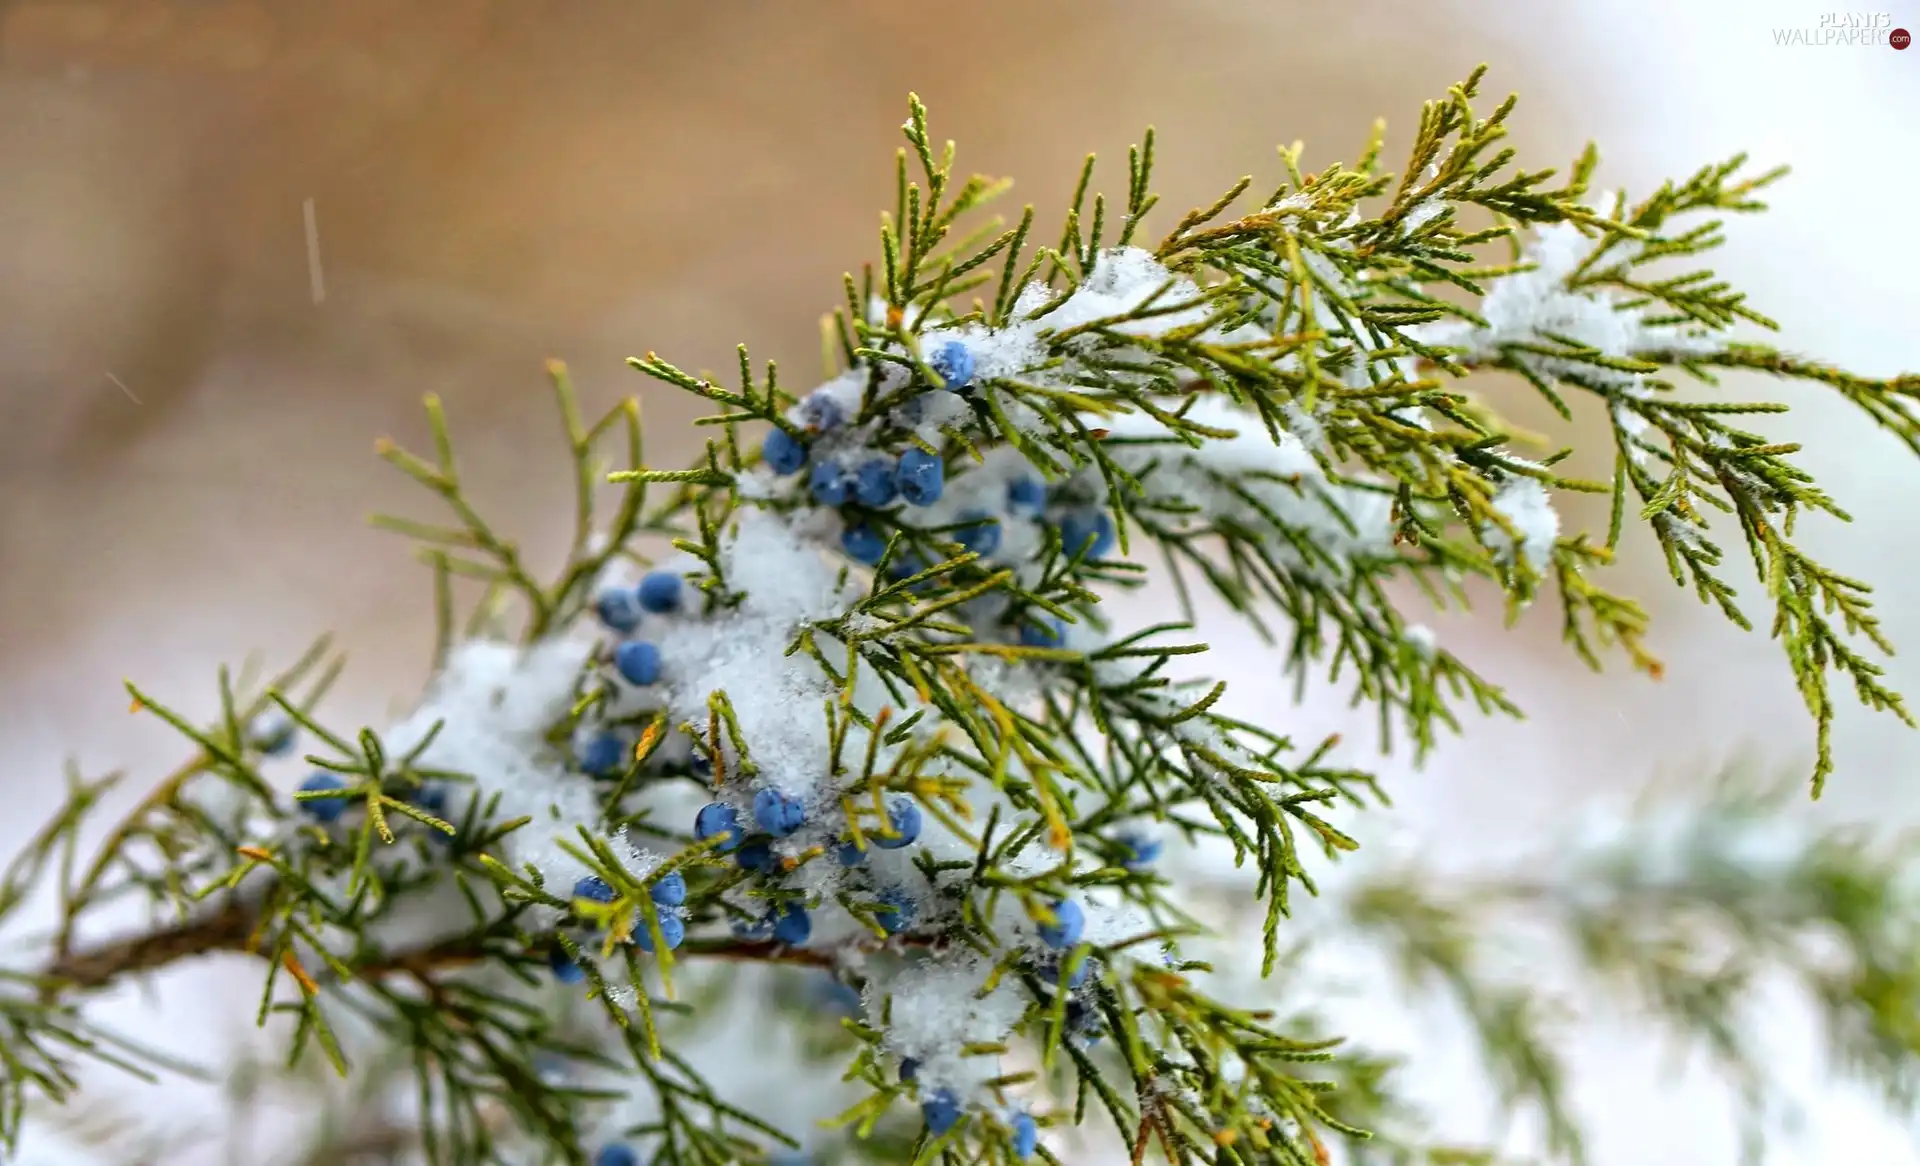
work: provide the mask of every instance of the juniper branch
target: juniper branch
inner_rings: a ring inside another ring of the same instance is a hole
[[[1201,920],[1150,859],[1166,841],[1232,853],[1262,924],[1263,973],[1278,973],[1319,867],[1360,845],[1328,807],[1384,804],[1374,775],[1329,763],[1331,745],[1228,710],[1225,685],[1192,676],[1194,595],[1203,588],[1286,653],[1291,680],[1342,679],[1422,756],[1472,708],[1512,716],[1519,707],[1409,618],[1403,593],[1449,608],[1490,587],[1514,615],[1553,590],[1571,650],[1597,667],[1606,648],[1657,677],[1643,608],[1600,584],[1632,518],[1652,531],[1679,580],[1745,627],[1702,516],[1730,515],[1776,608],[1775,629],[1818,728],[1814,792],[1827,775],[1834,670],[1872,707],[1909,716],[1866,652],[1889,652],[1860,583],[1811,559],[1790,540],[1799,513],[1846,514],[1788,458],[1798,450],[1727,421],[1777,405],[1677,400],[1663,375],[1739,368],[1828,385],[1920,453],[1913,377],[1874,381],[1727,336],[1771,322],[1704,271],[1660,278],[1643,268],[1717,245],[1720,225],[1686,218],[1759,208],[1737,159],[1630,204],[1589,205],[1590,148],[1565,173],[1519,170],[1501,143],[1514,102],[1476,113],[1480,72],[1423,111],[1404,172],[1383,173],[1379,135],[1356,164],[1305,174],[1289,149],[1285,182],[1252,208],[1245,178],[1148,249],[1133,243],[1153,203],[1151,134],[1131,153],[1125,201],[1093,193],[1090,159],[1055,247],[1030,247],[1034,217],[962,227],[1005,183],[957,174],[914,98],[880,251],[822,327],[829,381],[797,395],[740,350],[737,388],[648,353],[633,369],[717,406],[702,453],[681,469],[646,465],[637,404],[583,418],[563,365],[550,366],[575,491],[568,550],[549,581],[468,499],[443,409],[428,399],[433,455],[379,448],[453,515],[449,525],[383,516],[433,567],[436,677],[416,712],[385,728],[334,729],[319,714],[325,647],[264,687],[220,677],[218,714],[206,726],[135,688],[135,707],[173,725],[194,747],[74,876],[76,835],[106,784],[83,782],[0,883],[0,918],[51,878],[63,908],[47,962],[0,1004],[32,1057],[6,1063],[0,1139],[16,1139],[25,1096],[70,1093],[69,1051],[103,1051],[81,1028],[82,995],[199,953],[248,951],[266,963],[259,1018],[290,1017],[292,1054],[348,1071],[362,1030],[407,1044],[425,1160],[466,1166],[519,1147],[578,1164],[589,1107],[626,1107],[625,1136],[666,1166],[755,1160],[796,1138],[724,1097],[678,1049],[729,966],[797,966],[862,995],[827,1052],[844,1065],[846,1151],[879,1161],[1004,1163],[1038,1153],[1043,1125],[1101,1121],[1141,1159],[1327,1166],[1329,1144],[1399,1162],[1445,1160],[1392,1130],[1371,1142],[1352,1114],[1392,1114],[1378,1056],[1203,991],[1181,950]],[[1551,1154],[1577,1161],[1581,1134],[1529,995],[1484,989],[1466,967],[1475,920],[1461,904],[1378,892],[1359,916],[1455,992],[1491,1049],[1495,1083],[1546,1115]],[[1577,392],[1611,411],[1617,467],[1610,483],[1567,478],[1457,380],[1482,370],[1517,374],[1565,417]],[[532,1059],[570,1044],[536,994],[551,980],[586,984],[605,1090],[554,1088]],[[1184,618],[1123,630],[1101,600],[1147,582],[1147,551],[1160,557]],[[86,947],[80,929],[117,895],[144,895],[175,921]],[[1554,492],[1610,494],[1607,535],[1561,531]],[[1725,1035],[1709,986],[1670,982],[1663,998],[1683,1024]],[[1849,1047],[1879,1076],[1898,1075],[1903,1037],[1878,1021]],[[280,795],[271,768],[296,737],[314,743],[300,792]],[[460,633],[452,578],[484,585]],[[1003,1073],[994,1061],[1022,1044],[1042,1070]],[[594,505],[601,480],[621,487],[610,518]],[[639,540],[668,539],[673,555],[653,563]]]

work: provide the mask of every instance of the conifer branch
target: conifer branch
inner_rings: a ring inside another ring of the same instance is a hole
[[[1202,591],[1283,651],[1293,689],[1332,680],[1378,711],[1381,741],[1423,757],[1466,718],[1521,710],[1411,617],[1409,594],[1442,609],[1497,591],[1511,618],[1551,591],[1571,650],[1596,668],[1611,650],[1657,678],[1643,608],[1602,584],[1631,520],[1653,532],[1678,582],[1746,628],[1707,521],[1716,512],[1743,540],[1816,729],[1815,794],[1831,768],[1832,676],[1847,676],[1863,704],[1912,720],[1875,658],[1890,653],[1864,586],[1792,542],[1798,516],[1846,512],[1789,459],[1800,447],[1737,427],[1774,403],[1680,398],[1672,378],[1737,368],[1827,386],[1920,453],[1915,377],[1871,380],[1729,335],[1772,323],[1711,273],[1653,269],[1706,251],[1775,175],[1713,165],[1640,201],[1588,200],[1591,148],[1565,172],[1519,170],[1502,142],[1514,101],[1478,112],[1479,72],[1423,110],[1404,172],[1384,173],[1379,133],[1356,164],[1303,174],[1291,149],[1277,190],[1249,206],[1249,177],[1148,247],[1154,138],[1131,150],[1125,199],[1097,194],[1089,158],[1055,246],[1034,245],[1034,215],[967,224],[1007,184],[960,174],[912,99],[878,261],[849,276],[821,332],[829,379],[799,394],[740,350],[737,382],[646,354],[633,369],[714,404],[702,453],[679,469],[647,465],[637,403],[585,418],[563,365],[549,365],[574,487],[565,556],[547,576],[470,502],[441,404],[427,399],[433,455],[378,447],[451,517],[375,520],[413,542],[433,573],[436,671],[416,710],[386,727],[332,727],[319,707],[340,666],[324,645],[264,685],[220,674],[218,712],[205,724],[134,687],[134,710],[171,724],[192,750],[82,862],[76,841],[109,784],[70,777],[67,803],[0,882],[0,924],[46,884],[62,908],[43,960],[0,981],[0,1142],[19,1138],[28,1098],[66,1101],[82,1057],[154,1067],[85,1024],[84,996],[202,953],[249,952],[265,965],[258,1016],[290,1022],[289,1066],[364,1072],[415,1097],[413,1118],[380,1130],[437,1166],[529,1153],[578,1165],[627,1151],[667,1166],[753,1161],[824,1138],[863,1161],[1000,1164],[1040,1156],[1056,1125],[1103,1125],[1141,1161],[1308,1164],[1495,1160],[1422,1142],[1391,1094],[1387,1058],[1316,1029],[1307,1000],[1263,1010],[1204,989],[1200,911],[1153,860],[1168,845],[1232,853],[1276,983],[1309,930],[1298,909],[1387,798],[1375,775],[1330,762],[1333,743],[1231,712],[1191,630]],[[1591,968],[1641,984],[1667,1021],[1707,1040],[1750,1097],[1766,1085],[1728,1030],[1729,982],[1678,960],[1667,925],[1702,906],[1748,911],[1761,939],[1833,924],[1873,984],[1813,976],[1852,1066],[1903,1099],[1913,1035],[1894,1021],[1904,940],[1844,921],[1815,883],[1869,875],[1837,863],[1804,867],[1793,919],[1682,882],[1650,894],[1595,870],[1581,876],[1623,902],[1564,923]],[[1541,1113],[1553,1159],[1580,1160],[1581,1123],[1533,993],[1483,981],[1474,940],[1500,912],[1540,911],[1558,890],[1517,880],[1448,895],[1406,879],[1353,902],[1351,918],[1467,1012],[1507,1102]],[[780,1009],[842,1073],[829,1132],[784,1129],[729,1097],[683,1053],[741,973],[812,976],[842,1000]],[[1481,371],[1517,375],[1566,418],[1580,393],[1610,409],[1616,466],[1610,482],[1569,478],[1460,382]],[[1102,601],[1159,571],[1179,606],[1153,627],[1118,628]],[[140,935],[82,943],[109,902],[145,898],[162,921]],[[1607,532],[1563,532],[1553,500],[1567,491],[1610,495]],[[592,1062],[591,1088],[552,1081],[541,1058]],[[1754,943],[1750,958],[1802,970],[1800,948]],[[306,776],[290,797],[277,770],[300,742]],[[1847,901],[1868,915],[1905,909],[1878,892]],[[456,611],[454,577],[482,583],[480,602]],[[362,1152],[336,1138],[315,1143],[319,1157]],[[1017,1048],[1040,1069],[1002,1068]]]

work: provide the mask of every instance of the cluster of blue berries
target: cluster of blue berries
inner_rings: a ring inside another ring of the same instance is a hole
[[[845,410],[828,393],[818,391],[802,401],[799,418],[807,434],[804,438],[777,426],[766,438],[761,450],[764,461],[777,476],[798,474],[812,462],[807,485],[814,500],[822,506],[839,508],[851,502],[868,509],[879,509],[900,501],[917,508],[938,503],[945,490],[945,463],[937,454],[914,445],[895,458],[873,453],[854,463],[827,456],[814,461],[809,438],[840,428],[847,421]],[[944,343],[926,361],[948,391],[963,393],[973,385],[975,359],[965,344],[957,340]],[[887,541],[868,526],[854,525],[842,537],[848,555],[868,565],[878,562]]]
[[[776,864],[770,845],[760,838],[749,842],[749,834],[734,808],[718,801],[705,806],[696,814],[693,833],[697,840],[719,839],[716,852],[734,854],[737,865],[751,871],[771,871]],[[771,939],[789,946],[801,946],[811,937],[811,918],[802,904],[790,903],[777,907],[755,925],[736,925],[735,932],[745,938]],[[804,804],[772,788],[757,792],[753,806],[753,818],[763,834],[783,838],[798,830],[806,820]]]
[[[932,506],[943,496],[945,487],[945,464],[938,455],[913,445],[894,460],[875,455],[851,466],[835,460],[824,460],[814,465],[808,480],[809,489],[818,504],[836,508],[854,502],[871,509],[878,509],[899,500],[916,507]],[[770,455],[769,464],[784,474],[797,473],[806,462],[807,450],[799,446],[797,465],[790,456],[782,462],[794,467],[783,472]],[[794,440],[777,428],[767,440],[768,445]]]
[[[1117,541],[1117,533],[1112,517],[1103,509],[1093,506],[1071,508],[1058,519],[1057,526],[1064,554],[1071,556],[1083,554],[1089,560],[1099,560],[1111,553]],[[1042,519],[1052,500],[1047,484],[1032,476],[1022,476],[1008,484],[1007,507],[1010,514],[1037,520]]]
[[[953,528],[952,537],[965,551],[990,558],[999,550],[1002,542],[1002,530],[999,518],[979,510],[970,510],[960,516],[959,523]],[[848,526],[842,537],[842,549],[854,560],[868,566],[877,565],[887,547],[887,538],[871,526],[861,523]],[[891,572],[895,578],[905,578],[924,570],[929,565],[918,552],[909,551],[892,565]]]
[[[608,630],[630,638],[640,627],[644,614],[666,615],[681,611],[685,602],[686,584],[679,574],[664,570],[649,572],[635,588],[608,588],[595,599],[596,614]],[[612,659],[615,669],[626,682],[638,688],[659,682],[662,662],[658,646],[649,641],[627,638],[616,647]]]
[[[677,949],[685,940],[687,929],[677,910],[686,902],[687,886],[684,876],[678,872],[671,872],[654,881],[649,889],[649,895],[655,905],[660,934],[668,950]],[[618,896],[613,888],[601,877],[589,875],[577,880],[572,892],[574,898],[599,903],[613,903]],[[550,954],[550,965],[557,979],[566,983],[576,983],[584,978],[584,972],[557,944]],[[656,949],[653,931],[637,910],[628,940],[643,951],[652,954]]]
[[[605,628],[623,638],[614,647],[609,659],[615,672],[628,684],[640,688],[658,684],[662,675],[663,658],[657,643],[635,637],[646,615],[672,615],[685,610],[688,588],[680,573],[657,569],[646,574],[634,588],[616,587],[605,589],[595,599],[595,612]],[[575,763],[579,770],[595,777],[612,778],[622,775],[629,762],[630,736],[605,728],[589,736],[575,748]]]
[[[935,1137],[943,1136],[957,1124],[963,1115],[963,1110],[954,1094],[947,1089],[939,1089],[924,1098],[921,1103],[922,1116],[930,1134]],[[1038,1124],[1030,1114],[1022,1112],[1013,1115],[1009,1123],[1015,1156],[1023,1160],[1031,1157],[1038,1145]],[[918,1062],[912,1058],[905,1058],[901,1063],[899,1072],[902,1082],[913,1082],[918,1075]]]
[[[672,614],[680,611],[684,602],[684,582],[679,574],[668,571],[653,571],[644,576],[636,588],[608,588],[596,598],[596,612],[603,623],[612,630],[624,634],[631,633],[637,629],[645,613],[658,614]]]
[[[718,840],[716,851],[733,854],[737,865],[755,872],[772,872],[777,864],[770,840],[791,836],[808,822],[805,806],[799,799],[770,788],[756,792],[751,809],[752,831],[733,807],[721,802],[709,803],[696,814],[693,832],[697,841]],[[804,905],[792,902],[776,907],[756,923],[736,925],[735,932],[745,938],[771,940],[789,946],[803,946],[811,936],[811,918]],[[917,840],[924,824],[920,808],[907,798],[895,797],[888,805],[889,832],[867,836],[872,845],[885,849],[901,849]],[[881,906],[875,913],[876,920],[890,935],[909,926],[917,913],[917,904],[903,891],[888,888],[878,896]],[[849,868],[865,864],[868,852],[848,840],[837,848],[838,861]]]
[[[962,515],[953,537],[967,551],[989,558],[999,550],[1003,538],[999,520],[986,512],[975,510]],[[1048,494],[1045,484],[1035,477],[1023,476],[1008,485],[1006,511],[1013,516],[1038,519],[1046,507]],[[871,526],[857,523],[848,527],[842,537],[842,549],[855,561],[871,566],[877,564],[886,550],[887,538]],[[924,570],[927,565],[917,554],[908,554],[892,565],[895,578],[905,578]],[[923,451],[912,449],[903,458],[926,456]],[[856,500],[869,504],[855,491]],[[937,491],[928,504],[938,498]],[[814,496],[821,499],[817,488]]]
[[[940,456],[914,445],[893,460],[876,454],[852,465],[831,458],[815,462],[807,480],[810,492],[819,504],[836,508],[852,502],[874,510],[899,500],[916,507],[932,506],[945,492],[945,465]],[[761,453],[769,468],[780,477],[798,474],[810,462],[811,450],[806,442],[777,427],[764,440]]]

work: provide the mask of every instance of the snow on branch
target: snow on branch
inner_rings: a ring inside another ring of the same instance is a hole
[[[1382,173],[1378,141],[1356,165],[1288,175],[1270,197],[1243,201],[1249,178],[1148,246],[1153,139],[1131,151],[1124,198],[1089,197],[1091,159],[1057,245],[1032,247],[1034,219],[960,227],[1005,184],[957,174],[913,101],[879,262],[848,278],[823,331],[833,368],[800,394],[741,350],[737,383],[688,372],[649,352],[634,368],[715,405],[701,455],[677,470],[642,466],[637,405],[583,419],[564,367],[551,368],[578,489],[569,555],[549,582],[469,504],[439,402],[428,400],[434,456],[379,450],[451,510],[450,526],[388,516],[435,573],[435,679],[415,711],[384,730],[333,731],[316,710],[337,672],[324,650],[263,685],[221,676],[219,714],[204,724],[135,690],[136,706],[178,727],[194,756],[122,822],[90,865],[58,862],[105,787],[75,780],[72,802],[8,874],[0,915],[54,878],[66,912],[28,994],[0,990],[0,1016],[29,1051],[4,1062],[8,1100],[67,1097],[71,1049],[98,1049],[78,1005],[84,994],[206,951],[266,957],[262,1012],[296,1018],[295,1055],[347,1068],[394,1040],[414,1049],[421,1151],[434,1163],[477,1162],[509,1146],[602,1165],[763,1161],[821,1119],[868,1161],[1006,1161],[1051,1155],[1061,1126],[1099,1123],[1140,1156],[1326,1163],[1326,1138],[1361,1138],[1349,1083],[1370,1064],[1276,1015],[1208,994],[1186,949],[1204,928],[1191,894],[1157,862],[1167,849],[1230,853],[1269,975],[1298,936],[1292,912],[1320,868],[1360,845],[1334,817],[1383,800],[1373,776],[1329,761],[1332,741],[1229,715],[1191,631],[1199,590],[1284,648],[1293,680],[1343,679],[1422,755],[1472,711],[1519,711],[1401,611],[1410,593],[1460,605],[1477,582],[1519,609],[1553,592],[1573,650],[1597,665],[1610,645],[1654,673],[1641,608],[1597,581],[1635,513],[1699,593],[1742,623],[1705,522],[1711,510],[1740,527],[1820,735],[1823,779],[1834,670],[1870,705],[1907,716],[1865,651],[1886,651],[1861,585],[1812,561],[1790,541],[1794,513],[1840,510],[1773,444],[1724,420],[1773,405],[1682,401],[1664,376],[1738,366],[1828,385],[1919,450],[1912,377],[1873,382],[1726,335],[1767,321],[1704,271],[1653,279],[1643,265],[1693,256],[1718,241],[1688,215],[1753,209],[1757,180],[1714,166],[1635,205],[1586,203],[1590,153],[1555,187],[1493,151],[1512,104],[1476,116],[1477,75],[1425,111],[1403,176]],[[1486,369],[1518,373],[1559,408],[1578,391],[1606,399],[1620,463],[1611,485],[1563,477],[1458,379]],[[700,1067],[710,1048],[834,1062],[747,1105]],[[156,931],[90,946],[80,924],[129,891],[172,911]],[[1166,620],[1118,627],[1102,599],[1156,579],[1171,593]],[[1603,539],[1564,529],[1556,494],[1610,492],[1617,518]],[[486,589],[464,625],[453,598],[456,577]],[[1513,263],[1489,265],[1481,249],[1531,233]],[[604,473],[607,445],[631,468]]]

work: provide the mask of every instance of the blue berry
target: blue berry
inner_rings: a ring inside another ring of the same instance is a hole
[[[263,754],[269,756],[284,756],[292,751],[297,735],[296,725],[291,718],[279,713],[273,713],[256,721],[249,735],[249,743]]]
[[[829,1011],[845,1017],[858,1017],[864,1008],[860,992],[831,974],[822,973],[815,985],[814,995]]]
[[[336,821],[345,813],[350,803],[345,797],[304,800],[297,802],[298,809],[318,822],[329,823]],[[345,784],[339,777],[327,772],[315,772],[299,788],[301,792],[337,791],[345,788]]]
[[[798,800],[773,789],[762,789],[756,793],[753,804],[753,814],[756,822],[764,832],[775,837],[787,837],[803,826],[805,819],[804,805]]]
[[[638,1166],[639,1159],[635,1150],[623,1143],[611,1143],[602,1147],[595,1155],[591,1166]]]
[[[688,763],[688,768],[694,775],[704,777],[711,777],[713,770],[711,759],[704,754],[696,751],[691,754]]]
[[[658,917],[659,928],[668,950],[675,950],[685,941],[685,925],[682,919],[674,915],[661,913]],[[643,919],[635,928],[633,934],[633,942],[644,952],[651,953],[655,951],[653,933]]]
[[[912,1082],[917,1076],[919,1064],[916,1058],[906,1057],[901,1060],[899,1068],[899,1079],[903,1082]]]
[[[905,797],[896,797],[890,800],[888,808],[889,824],[894,836],[890,837],[877,833],[870,839],[874,845],[884,849],[898,849],[909,845],[919,838],[923,823],[922,813],[917,804]]]
[[[1097,513],[1093,520],[1093,545],[1088,558],[1104,558],[1114,550],[1117,542],[1117,534],[1113,520],[1105,511]]]
[[[687,886],[684,876],[677,871],[668,874],[655,881],[650,888],[650,896],[655,903],[669,907],[677,907],[683,905],[687,896]]]
[[[872,458],[862,463],[855,472],[853,487],[854,498],[860,505],[871,508],[883,507],[894,501],[898,494],[894,479],[895,470],[892,461],[884,458]]]
[[[867,860],[867,850],[850,841],[841,844],[838,848],[837,853],[838,860],[841,865],[847,867],[855,867],[863,865]]]
[[[792,947],[804,945],[811,936],[811,923],[809,914],[804,907],[795,904],[787,907],[774,920],[772,936],[777,942]]]
[[[814,500],[822,506],[837,507],[845,505],[855,484],[853,478],[837,462],[823,461],[815,465],[809,478],[809,487]]]
[[[877,564],[884,554],[888,544],[887,538],[870,527],[863,525],[852,525],[843,532],[841,541],[843,550],[855,561],[870,566]]]
[[[962,1112],[957,1100],[951,1092],[943,1089],[936,1092],[922,1103],[923,1118],[930,1133],[937,1138],[950,1131],[959,1122]]]
[[[917,447],[910,447],[901,456],[895,470],[895,485],[901,497],[910,505],[920,507],[930,506],[941,498],[944,487],[944,464],[939,457]]]
[[[1022,1113],[1014,1117],[1011,1124],[1014,1153],[1016,1158],[1024,1160],[1031,1157],[1037,1148],[1038,1136],[1038,1128],[1035,1120],[1030,1114]]]
[[[612,903],[617,896],[613,888],[601,878],[589,875],[578,880],[573,889],[573,897],[601,903]]]
[[[769,844],[757,842],[741,847],[735,855],[735,861],[742,869],[762,871],[771,869],[774,863],[774,857]]]
[[[1049,984],[1058,984],[1064,960],[1059,958],[1045,960],[1037,969],[1038,977]],[[1070,991],[1082,987],[1091,975],[1092,967],[1091,960],[1082,959],[1069,976],[1067,986]]]
[[[413,795],[414,804],[431,815],[457,826],[450,811],[453,788],[447,784],[436,782],[421,786]],[[452,845],[459,836],[433,827],[427,827],[426,833],[431,842],[440,845]]]
[[[998,550],[1001,542],[1001,529],[998,520],[976,513],[966,516],[971,524],[960,528],[954,532],[954,537],[966,550],[984,556],[991,556]]]
[[[415,791],[412,800],[417,807],[437,817],[444,816],[449,803],[449,788],[443,783],[428,783]]]
[[[1116,541],[1116,533],[1111,517],[1103,510],[1090,510],[1070,514],[1062,519],[1060,526],[1063,553],[1070,557],[1080,556],[1089,561],[1102,559],[1113,549]]]
[[[611,733],[600,733],[591,738],[580,752],[578,762],[580,769],[587,774],[598,777],[616,776],[622,772],[626,756],[625,744],[618,735]]]
[[[1062,645],[1065,634],[1065,623],[1058,618],[1048,615],[1041,615],[1036,622],[1022,624],[1019,633],[1019,641],[1023,646],[1041,648],[1054,648]]]
[[[1079,943],[1085,924],[1084,911],[1075,901],[1062,899],[1052,905],[1055,922],[1041,925],[1038,929],[1039,936],[1046,945],[1057,950],[1069,949]]]
[[[1161,853],[1163,844],[1159,841],[1139,834],[1129,833],[1121,835],[1117,840],[1123,851],[1123,867],[1129,871],[1138,872],[1146,869],[1154,863]]]
[[[731,923],[731,930],[736,937],[751,941],[765,941],[771,936],[773,923],[771,916],[752,921],[736,919]]]
[[[946,389],[953,392],[963,392],[972,384],[975,368],[974,357],[966,345],[958,340],[945,342],[928,360],[928,365],[941,379]]]
[[[697,840],[703,841],[724,834],[726,839],[715,849],[722,853],[738,849],[743,839],[743,832],[740,826],[737,813],[732,807],[717,802],[708,804],[697,813],[694,826],[694,835]]]
[[[614,654],[614,662],[617,670],[623,679],[634,686],[647,686],[659,682],[661,671],[661,655],[657,646],[647,641],[629,641],[619,645]]]
[[[638,627],[642,617],[642,604],[635,592],[624,588],[610,588],[601,592],[595,600],[595,609],[600,621],[611,630],[623,634],[632,632]]]
[[[1070,998],[1067,1003],[1064,1017],[1067,1029],[1081,1035],[1088,1044],[1098,1043],[1100,1018],[1096,1009],[1081,998]]]
[[[1041,1143],[1041,1126],[1033,1118],[1033,1114],[1014,1114],[1014,1156],[1023,1160],[1030,1158]]]
[[[800,407],[802,424],[809,432],[816,433],[832,430],[844,424],[846,417],[845,410],[830,394],[816,391],[803,400]]]
[[[563,948],[556,946],[548,952],[548,965],[556,980],[562,983],[571,984],[582,982],[585,978],[585,970],[568,956]]]
[[[874,912],[875,920],[888,935],[896,934],[910,925],[917,914],[918,905],[912,897],[904,891],[896,888],[889,888],[878,896],[884,906]]]
[[[679,574],[669,571],[652,571],[643,577],[637,590],[638,603],[645,611],[658,614],[674,613],[680,608],[682,601],[683,580]]]
[[[1044,511],[1048,500],[1048,490],[1046,484],[1038,478],[1024,476],[1009,483],[1007,490],[1007,507],[1010,512],[1023,517],[1036,518]]]
[[[919,574],[935,564],[930,563],[918,551],[904,550],[889,564],[888,574],[895,581],[903,580]],[[911,586],[909,590],[916,593],[924,592],[935,586],[935,580],[931,578]]]
[[[776,475],[787,476],[798,472],[806,463],[808,456],[807,446],[784,430],[776,428],[769,433],[762,446],[762,454],[768,466]]]

